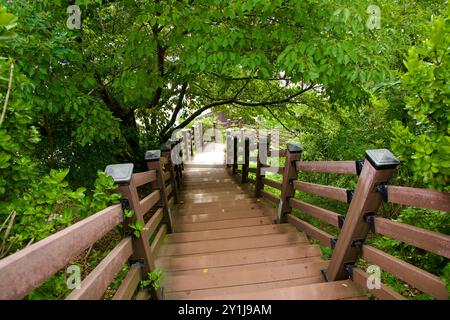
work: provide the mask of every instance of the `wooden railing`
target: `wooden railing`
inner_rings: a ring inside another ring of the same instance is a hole
[[[437,299],[448,299],[449,295],[444,282],[440,278],[365,243],[368,233],[380,234],[450,259],[450,236],[376,216],[378,210],[384,202],[450,212],[450,193],[431,190],[387,185],[399,162],[388,150],[367,150],[365,161],[314,161],[306,162],[301,160],[302,148],[295,144],[288,144],[286,152],[281,152],[285,158],[285,166],[279,168],[277,173],[283,176],[282,183],[265,178],[266,163],[260,161],[260,143],[257,143],[257,167],[249,170],[249,144],[245,142],[244,160],[241,164],[237,164],[238,138],[227,139],[227,148],[233,148],[235,161],[231,166],[233,174],[242,174],[242,182],[249,182],[255,184],[255,196],[265,198],[278,207],[278,223],[289,222],[312,238],[325,246],[333,249],[331,260],[327,269],[323,271],[324,278],[328,281],[340,280],[350,278],[379,299],[405,299],[401,295],[382,284],[380,288],[370,290],[366,286],[369,275],[357,265],[358,257],[376,266],[421,291]],[[298,172],[312,172],[328,174],[358,175],[358,182],[355,190],[317,184],[298,180]],[[349,204],[347,213],[342,215],[295,198],[296,190],[306,193],[331,199]],[[340,230],[337,238],[292,214],[293,207],[305,214],[315,218]],[[265,185],[281,191],[279,196],[264,190]],[[248,179],[248,172],[255,173],[256,179]],[[269,143],[264,140],[261,145]]]
[[[86,250],[92,246],[120,224],[123,231],[123,238],[95,268],[81,281],[79,289],[75,289],[65,298],[68,300],[85,299],[101,299],[108,287],[115,279],[125,263],[129,265],[128,272],[112,299],[147,299],[151,296],[156,299],[162,297],[159,291],[139,288],[140,281],[148,279],[148,273],[155,270],[154,259],[166,232],[170,232],[172,226],[170,209],[177,201],[177,193],[182,177],[183,163],[181,151],[182,138],[162,147],[161,150],[147,152],[145,157],[148,167],[147,172],[133,173],[133,164],[108,165],[105,172],[113,178],[118,186],[118,192],[123,195],[122,204],[113,205],[77,223],[5,258],[0,261],[0,300],[9,299],[21,299],[53,275],[64,268]],[[151,185],[151,192],[142,197],[137,190],[144,185]],[[131,218],[123,214],[125,209],[133,210]],[[135,231],[138,224],[144,226],[137,237]],[[176,158],[176,163],[171,162]]]

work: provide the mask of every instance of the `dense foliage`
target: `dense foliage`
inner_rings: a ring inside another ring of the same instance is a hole
[[[449,83],[450,7],[446,1],[379,0],[381,24],[373,29],[374,17],[366,1],[324,0],[229,0],[181,1],[140,0],[44,1],[1,1],[0,22],[0,258],[43,238],[117,201],[113,182],[101,172],[108,163],[134,162],[139,169],[144,150],[157,147],[175,132],[189,125],[206,110],[223,111],[254,125],[258,116],[266,126],[277,126],[293,133],[304,146],[306,159],[346,160],[362,158],[366,149],[389,148],[403,161],[395,180],[399,184],[449,191],[450,145]],[[386,238],[372,239],[381,248],[447,279],[450,272],[448,261]],[[382,211],[385,216],[449,235],[450,223],[448,213],[410,208],[387,207]],[[64,288],[56,289],[61,273],[29,298],[59,298],[66,292]],[[81,29],[68,28],[67,6],[78,4],[81,10]],[[348,186],[356,182],[344,177],[331,178],[319,175],[310,178],[315,181]],[[88,258],[93,265],[103,254],[100,249]],[[333,209],[346,210],[329,202]]]

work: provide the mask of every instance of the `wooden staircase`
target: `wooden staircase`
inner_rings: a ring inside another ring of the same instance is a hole
[[[304,233],[298,232],[296,228],[289,224],[275,224],[275,210],[260,200],[254,198],[231,177],[225,168],[187,168],[183,180],[184,187],[180,193],[180,204],[176,206],[172,216],[174,233],[167,235],[157,254],[156,266],[166,273],[162,284],[165,299],[212,299],[216,300],[237,299],[365,299],[363,292],[350,280],[331,282],[324,282],[320,269],[328,266],[328,261],[322,260],[320,246],[311,244]]]

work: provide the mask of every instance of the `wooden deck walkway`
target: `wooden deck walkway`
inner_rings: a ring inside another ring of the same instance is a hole
[[[183,180],[183,187],[180,191],[180,204],[175,206],[173,214],[173,233],[167,235],[159,251],[156,266],[166,273],[163,283],[164,299],[211,299],[216,300],[239,299],[365,299],[363,292],[350,280],[331,282],[324,282],[320,269],[327,267],[328,262],[322,259],[319,246],[311,244],[304,233],[298,232],[296,228],[289,224],[274,224],[277,212],[263,200],[255,198],[229,174],[225,166],[220,167],[211,154],[207,158],[202,154],[199,164],[195,159],[186,164]],[[206,163],[208,158],[213,160],[213,166]]]
[[[145,152],[147,171],[134,173],[133,163],[108,165],[105,171],[118,185],[117,191],[123,195],[121,203],[112,205],[46,238],[0,260],[0,299],[22,299],[56,273],[67,268],[97,242],[119,227],[122,231],[122,238],[106,256],[81,281],[79,289],[73,290],[64,298],[70,300],[101,299],[126,264],[130,268],[111,299],[115,300],[180,299],[211,299],[215,300],[240,299],[262,300],[283,299],[366,299],[366,293],[383,300],[405,300],[404,296],[381,283],[374,288],[369,272],[356,263],[360,257],[370,265],[376,266],[422,292],[440,300],[448,300],[447,284],[436,275],[390,255],[364,242],[369,233],[386,236],[449,259],[450,255],[450,236],[374,215],[383,202],[450,212],[450,193],[432,190],[399,186],[387,184],[399,162],[388,149],[366,150],[365,161],[303,161],[301,147],[290,143],[277,154],[285,158],[284,165],[275,171],[282,176],[281,183],[265,176],[265,163],[250,159],[250,139],[246,139],[243,147],[244,163],[238,164],[237,153],[233,151],[234,165],[229,169],[224,163],[224,145],[210,144],[195,149],[195,157],[183,163],[172,156],[192,154],[195,135],[185,131],[185,138],[163,145],[160,149]],[[359,178],[355,190],[299,180],[298,172],[312,172],[355,175]],[[350,204],[344,215],[313,205],[295,197],[296,190]],[[295,216],[294,209],[340,229],[339,234],[332,235]],[[143,281],[149,282],[148,274],[159,268],[165,272],[161,290],[154,290],[152,284],[142,288]],[[333,250],[331,260],[324,261],[319,246],[311,243],[310,238]],[[227,134],[227,148],[238,150],[237,138]],[[257,168],[250,168],[250,162],[257,163]],[[143,228],[136,232],[138,222]]]

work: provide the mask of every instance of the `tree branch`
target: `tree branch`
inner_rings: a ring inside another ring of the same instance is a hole
[[[14,65],[15,64],[11,63],[10,68],[10,73],[8,86],[3,107],[3,110],[0,119],[0,128],[4,120],[6,113],[7,107],[9,100],[10,94],[12,87],[13,73],[14,69]]]
[[[164,133],[172,127],[176,120],[178,115],[181,110],[183,106],[183,101],[187,91],[188,83],[186,82],[182,84],[182,87],[180,91],[177,103],[170,120],[166,125],[160,132]]]

